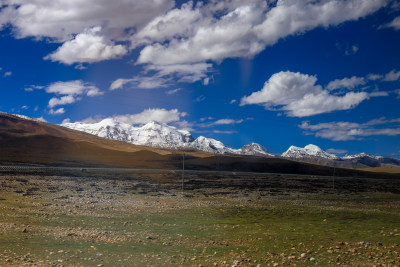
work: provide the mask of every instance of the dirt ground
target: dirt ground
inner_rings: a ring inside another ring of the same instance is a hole
[[[243,266],[400,266],[400,181],[391,179],[340,178],[269,174],[185,173],[184,188],[182,193],[181,172],[134,172],[118,173],[80,170],[66,173],[0,173],[0,266]]]

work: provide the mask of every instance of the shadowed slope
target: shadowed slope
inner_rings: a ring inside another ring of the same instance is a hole
[[[155,148],[135,145],[106,139],[85,133],[69,129],[56,125],[18,117],[13,115],[0,113],[0,165],[36,165],[59,166],[79,166],[86,167],[97,166],[131,168],[182,169],[182,151]],[[319,165],[297,162],[279,158],[264,158],[248,156],[230,155],[217,155],[201,152],[185,152],[185,169],[197,170],[230,171],[261,172],[286,173],[333,176],[333,168]],[[335,168],[335,176],[380,177],[384,179],[387,175],[397,178],[398,174],[385,174],[359,171],[341,168]]]

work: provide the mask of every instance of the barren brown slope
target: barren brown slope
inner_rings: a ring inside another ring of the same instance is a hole
[[[0,114],[0,164],[29,164],[71,166],[103,166],[126,167],[142,167],[167,168],[172,166],[168,163],[170,158],[173,153],[172,151],[134,145],[117,141],[109,140],[81,132],[65,128],[60,126],[42,122],[24,119],[8,114]]]
[[[136,168],[176,169],[182,169],[182,152],[164,149],[160,149],[134,145],[102,138],[56,125],[21,118],[8,114],[0,113],[0,165],[36,165],[59,166],[77,166],[88,167],[92,166]],[[185,163],[186,169],[197,170],[261,172],[286,173],[316,175],[333,175],[333,168],[312,164],[291,161],[279,158],[264,158],[233,155],[217,155],[201,152],[186,152]],[[340,168],[336,168],[335,175],[340,176],[374,177],[379,178],[397,178],[400,174],[385,174],[359,171]]]

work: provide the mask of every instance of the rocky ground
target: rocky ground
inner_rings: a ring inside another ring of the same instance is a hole
[[[399,184],[396,180],[379,180],[355,178],[333,180],[325,177],[284,176],[276,175],[255,175],[189,174],[185,176],[184,193],[181,192],[181,173],[153,173],[121,175],[90,173],[84,172],[79,174],[53,175],[41,173],[31,174],[3,173],[0,178],[0,266],[236,266],[400,266],[400,196],[397,192]]]

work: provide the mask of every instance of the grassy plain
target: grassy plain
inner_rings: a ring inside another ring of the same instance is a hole
[[[0,266],[181,266],[337,266],[400,266],[400,195],[378,187],[370,191],[357,192],[344,186],[322,191],[317,188],[282,190],[281,185],[287,185],[284,176],[276,178],[283,182],[261,187],[254,186],[250,189],[246,186],[239,187],[201,185],[195,187],[196,179],[189,180],[184,195],[179,191],[179,176],[175,183],[161,184],[149,179],[121,179],[106,177],[80,177],[3,174],[0,179]]]

